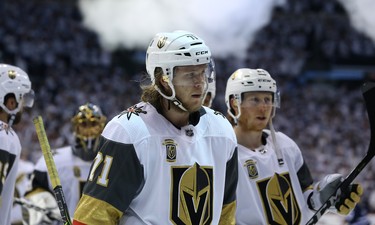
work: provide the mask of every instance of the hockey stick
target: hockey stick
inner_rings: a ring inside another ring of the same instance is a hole
[[[51,151],[47,136],[45,131],[42,116],[37,117],[33,119],[39,141],[43,154],[52,186],[58,205],[62,219],[65,225],[71,225],[72,223],[70,218],[63,191],[57,171],[56,167]]]
[[[367,110],[370,127],[371,136],[370,137],[370,142],[368,150],[364,158],[360,162],[350,173],[344,180],[336,189],[333,193],[331,197],[324,203],[307,223],[306,225],[312,225],[317,223],[321,216],[323,216],[326,211],[335,203],[336,198],[336,194],[339,189],[341,190],[341,193],[345,193],[344,190],[348,190],[349,186],[359,174],[363,169],[371,160],[375,155],[375,82],[367,82],[362,87],[362,92]]]

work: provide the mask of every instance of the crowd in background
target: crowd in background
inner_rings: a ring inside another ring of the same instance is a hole
[[[369,65],[374,62],[375,50],[373,42],[349,26],[348,16],[335,0],[315,0],[307,1],[289,0],[285,6],[275,9],[271,23],[261,30],[248,50],[248,54],[242,66],[267,69],[278,83],[281,94],[281,108],[276,111],[275,127],[293,138],[301,149],[315,179],[319,180],[324,174],[337,172],[347,175],[366,153],[370,137],[367,116],[359,87],[363,81],[340,81],[312,80],[303,83],[299,78],[308,69],[324,69],[329,70],[332,65],[342,64]],[[50,1],[14,0],[0,2],[0,62],[18,65],[29,73],[36,95],[36,101],[33,109],[25,113],[23,123],[17,127],[23,146],[23,158],[34,162],[41,155],[32,120],[35,115],[42,115],[44,120],[51,147],[60,147],[70,142],[70,120],[77,106],[86,102],[99,104],[109,119],[139,101],[140,85],[145,71],[137,71],[129,64],[120,64],[113,54],[100,48],[97,36],[82,26],[80,14],[73,1]],[[217,91],[213,106],[217,110],[225,113],[224,92],[227,78],[240,65],[232,58],[223,59],[215,58],[217,77]],[[363,204],[370,204],[369,209],[375,212],[375,199],[371,200],[371,195],[375,189],[375,162],[372,162],[358,178],[366,189]]]

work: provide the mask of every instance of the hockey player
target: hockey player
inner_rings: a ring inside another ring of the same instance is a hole
[[[4,64],[0,64],[0,225],[9,225],[11,222],[11,211],[13,204],[13,199],[17,174],[21,151],[21,145],[18,136],[13,129],[12,126],[20,122],[22,113],[24,107],[32,107],[34,99],[34,93],[31,87],[31,82],[26,72],[15,66]]]
[[[328,175],[313,188],[313,180],[299,148],[295,142],[283,133],[274,131],[272,120],[275,114],[275,108],[279,107],[280,99],[275,81],[268,72],[262,69],[254,69],[242,68],[234,72],[228,79],[226,88],[225,99],[228,110],[229,118],[234,125],[234,129],[238,141],[239,175],[237,191],[237,196],[242,196],[237,201],[236,221],[238,225],[282,224],[303,225],[313,216],[314,210],[318,210],[327,199],[341,181],[342,176],[338,174]],[[337,207],[332,207],[330,210],[342,214],[348,214],[360,199],[362,192],[361,186],[356,184],[351,186],[348,197],[337,198]]]
[[[150,224],[155,225],[180,224],[235,224],[235,193],[237,182],[237,155],[235,135],[231,126],[224,116],[202,105],[210,74],[208,70],[211,57],[210,51],[203,40],[194,34],[186,31],[177,31],[169,33],[158,33],[148,47],[146,59],[146,68],[153,84],[143,87],[142,101],[113,118],[106,126],[102,134],[98,154],[94,162],[82,197],[75,212],[73,224],[78,225],[84,224],[95,225],[125,224],[138,225]]]
[[[75,141],[74,145],[56,149],[53,154],[54,159],[64,193],[66,202],[70,215],[73,215],[75,209],[82,192],[82,189],[88,176],[90,167],[93,159],[95,158],[99,137],[106,123],[106,119],[98,105],[88,103],[78,107],[78,110],[72,118],[71,122],[73,134]],[[46,213],[30,208],[24,211],[24,224],[34,225],[41,224],[52,224],[57,218],[61,218],[51,186],[47,169],[43,156],[36,163],[32,177],[32,190],[27,193],[25,197],[30,203],[42,208],[51,210],[50,214]]]

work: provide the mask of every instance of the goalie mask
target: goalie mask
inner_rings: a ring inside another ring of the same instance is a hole
[[[71,121],[72,123],[73,133],[75,137],[75,142],[74,153],[82,159],[86,161],[90,161],[94,159],[96,155],[97,147],[99,140],[99,138],[104,128],[107,118],[103,114],[99,106],[95,105],[91,103],[89,103],[79,106],[77,113],[74,116]]]
[[[9,115],[8,122],[9,127],[19,122],[21,115],[23,107],[32,107],[34,102],[34,92],[31,88],[31,82],[28,77],[27,73],[18,67],[10,65],[4,64],[0,64],[0,107]],[[10,97],[14,97],[17,103],[15,108],[11,109],[6,107],[6,100]]]
[[[158,33],[150,43],[147,50],[146,61],[146,69],[151,78],[152,83],[157,91],[165,98],[171,101],[185,111],[187,111],[182,104],[176,97],[175,88],[173,82],[174,72],[174,68],[178,66],[187,66],[208,64],[205,74],[206,79],[205,88],[207,91],[207,83],[213,81],[213,66],[211,63],[211,51],[201,38],[192,33],[184,31],[175,31],[170,33]],[[171,94],[169,95],[163,92],[155,83],[155,68],[161,68],[163,72],[163,78],[171,89]]]

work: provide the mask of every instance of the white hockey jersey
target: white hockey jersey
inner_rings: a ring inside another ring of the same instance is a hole
[[[11,220],[11,210],[13,206],[13,199],[18,168],[18,166],[21,150],[21,146],[20,141],[17,135],[13,129],[8,127],[7,123],[0,121],[0,225],[9,225]]]
[[[205,107],[198,112],[195,126],[191,124],[181,128],[177,128],[156,111],[152,105],[147,103],[139,103],[111,120],[103,131],[99,152],[95,160],[81,199],[74,216],[74,224],[87,224],[94,225],[107,224],[156,225],[179,224],[219,224],[219,220],[224,220],[221,214],[230,214],[234,223],[235,197],[235,188],[237,184],[237,160],[236,139],[231,125],[222,114]],[[224,208],[229,205],[233,208]]]
[[[276,132],[276,137],[277,143],[282,153],[285,165],[279,166],[275,150],[269,130],[265,130],[262,137],[265,148],[261,151],[253,151],[241,145],[238,146],[239,168],[239,174],[237,190],[237,199],[236,224],[241,225],[266,225],[270,224],[295,225],[304,225],[312,217],[313,213],[308,207],[302,192],[311,187],[313,181],[310,173],[304,161],[299,148],[294,141],[281,132]]]
[[[75,209],[81,195],[83,187],[87,179],[92,161],[85,161],[73,154],[73,150],[71,146],[67,146],[54,150],[53,156],[56,167],[64,194],[68,210],[70,215],[73,215]],[[41,157],[35,165],[33,177],[32,181],[32,185],[34,190],[39,187],[53,192],[51,183],[49,177],[47,168],[43,157]]]
[[[34,165],[32,162],[21,159],[20,158],[19,162],[17,175],[14,196],[18,198],[22,198],[26,192],[26,191],[30,190],[30,176],[33,171],[34,167]],[[20,204],[14,204],[11,213],[11,220],[12,224],[22,224],[22,209]]]

